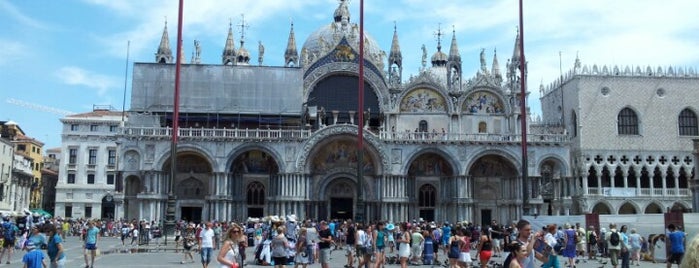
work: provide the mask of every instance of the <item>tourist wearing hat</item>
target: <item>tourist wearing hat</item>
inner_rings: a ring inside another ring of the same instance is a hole
[[[27,251],[23,257],[22,261],[24,264],[23,268],[46,268],[47,266],[46,262],[45,262],[43,253],[39,250],[36,250],[36,246],[33,242],[29,241],[25,246],[26,251]]]

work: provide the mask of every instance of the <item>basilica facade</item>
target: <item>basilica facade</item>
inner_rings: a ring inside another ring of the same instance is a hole
[[[603,183],[590,184],[589,174],[606,175],[598,166],[594,171],[586,170],[594,157],[572,142],[572,130],[559,120],[534,120],[521,113],[519,36],[513,34],[513,49],[502,69],[495,50],[489,58],[485,50],[471,61],[480,61],[480,69],[474,74],[462,73],[462,60],[454,33],[446,50],[440,38],[432,55],[423,45],[422,67],[418,74],[404,74],[398,31],[394,31],[393,40],[385,50],[368,35],[361,41],[357,24],[351,21],[347,1],[341,1],[329,21],[307,37],[299,52],[292,24],[284,54],[285,66],[266,66],[251,64],[251,55],[242,39],[236,47],[231,28],[223,48],[221,64],[201,64],[196,52],[190,63],[182,65],[179,128],[175,177],[171,177],[171,137],[173,121],[172,107],[175,67],[166,26],[154,63],[134,63],[131,106],[128,112],[128,120],[117,136],[120,177],[115,188],[115,213],[121,217],[157,220],[164,219],[170,191],[176,198],[175,217],[194,221],[210,219],[244,220],[249,217],[296,214],[299,218],[354,218],[361,208],[366,220],[387,220],[395,222],[420,218],[438,221],[470,220],[479,223],[514,220],[524,214],[559,215],[589,213],[603,194],[589,200],[590,189],[605,191]],[[365,64],[364,111],[358,111],[359,60]],[[523,164],[521,119],[529,122],[527,162]],[[693,165],[674,171],[674,179],[688,179]],[[358,150],[359,112],[363,115],[363,148]],[[364,58],[359,57],[359,42],[364,44]],[[610,207],[608,213],[619,213]],[[263,47],[258,60],[262,62]],[[680,160],[687,154],[677,154]],[[665,206],[659,199],[656,205]]]

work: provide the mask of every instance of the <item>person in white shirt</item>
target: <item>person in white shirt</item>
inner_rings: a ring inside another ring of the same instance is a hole
[[[207,222],[204,229],[199,234],[198,240],[201,251],[201,261],[204,268],[208,268],[208,264],[210,263],[212,257],[213,249],[214,238],[215,234],[212,228],[213,224],[211,222]]]

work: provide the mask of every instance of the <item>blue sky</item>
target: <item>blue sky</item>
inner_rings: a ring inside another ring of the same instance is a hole
[[[18,123],[28,135],[45,142],[48,148],[60,146],[61,114],[16,104],[20,102],[74,112],[91,112],[93,104],[110,105],[121,110],[124,86],[127,40],[131,42],[126,105],[128,110],[132,62],[153,62],[165,19],[168,21],[171,45],[175,51],[177,12],[177,0],[76,0],[54,1],[45,0],[23,1],[0,0],[0,120],[12,120]],[[529,102],[533,113],[540,113],[538,88],[541,83],[548,84],[558,77],[560,62],[564,71],[570,69],[577,53],[584,65],[654,66],[699,67],[699,19],[696,15],[699,5],[697,0],[640,1],[632,0],[570,0],[525,0],[525,53],[529,62]],[[479,67],[479,52],[485,47],[489,66],[496,47],[502,70],[512,53],[518,17],[517,0],[478,1],[474,0],[407,0],[377,1],[365,0],[365,29],[385,50],[389,50],[395,20],[404,59],[404,77],[418,73],[421,59],[421,45],[425,44],[430,55],[436,51],[435,33],[440,23],[449,43],[453,25],[461,53],[464,77],[472,77]],[[263,0],[221,1],[209,0],[185,1],[184,26],[184,47],[186,62],[190,59],[195,38],[202,43],[202,63],[219,64],[230,20],[235,25],[240,23],[242,13],[250,26],[246,32],[246,46],[252,54],[252,62],[257,63],[257,42],[261,40],[265,47],[264,65],[282,65],[290,21],[294,21],[298,50],[310,33],[331,21],[338,0],[309,0],[297,1]],[[359,0],[350,2],[351,21],[358,22]],[[237,47],[241,35],[236,28],[235,38]]]

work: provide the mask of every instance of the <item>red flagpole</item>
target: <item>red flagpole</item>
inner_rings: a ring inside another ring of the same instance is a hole
[[[524,197],[523,197],[525,212],[525,214],[529,214],[529,198],[528,177],[528,166],[527,143],[527,121],[528,117],[526,109],[526,63],[524,51],[524,39],[523,16],[523,0],[519,0],[519,30],[520,28],[519,36],[520,64],[520,83],[521,89],[520,93],[521,99],[520,107],[521,111],[521,119],[522,147],[521,145],[522,153],[522,171],[523,191]]]
[[[365,212],[365,204],[364,204],[362,187],[363,183],[363,133],[364,119],[363,115],[364,105],[364,11],[363,13],[364,5],[364,1],[360,0],[359,31],[359,65],[358,70],[359,74],[358,85],[358,121],[357,154],[357,175],[358,173],[357,182],[357,210],[355,217],[358,222],[364,222]]]

